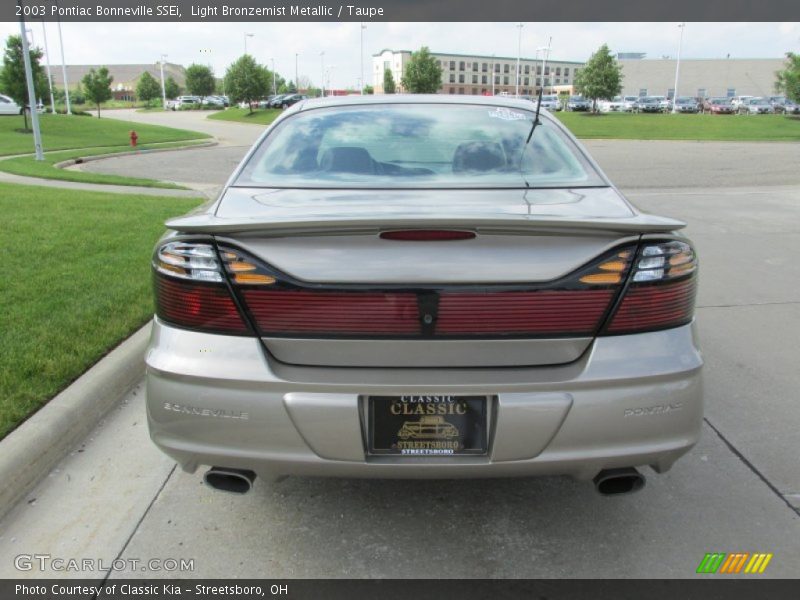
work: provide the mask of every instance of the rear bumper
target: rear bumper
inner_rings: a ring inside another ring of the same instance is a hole
[[[250,469],[269,479],[283,475],[401,478],[501,477],[560,473],[587,480],[604,468],[650,465],[661,473],[698,441],[702,420],[702,361],[691,325],[665,331],[597,339],[579,360],[567,365],[529,368],[459,369],[378,369],[299,367],[279,363],[267,355],[258,339],[195,333],[167,326],[155,319],[147,358],[147,413],[152,441],[186,470],[192,472],[201,464]],[[489,455],[478,457],[379,457],[366,455],[366,396],[373,395],[437,394],[489,396]]]

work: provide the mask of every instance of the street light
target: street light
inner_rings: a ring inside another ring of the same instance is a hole
[[[71,106],[65,59],[64,54],[64,49],[61,24],[60,15],[57,18],[61,58],[62,64],[62,74],[65,94],[66,112],[67,115],[71,115]],[[55,4],[58,9],[58,13],[60,13],[60,9],[59,0],[54,0]]]
[[[678,52],[676,65],[675,80],[673,93],[672,112],[674,115],[677,111],[677,102],[678,92],[679,74],[683,35],[685,27],[685,22],[678,25],[680,32]]]
[[[321,87],[321,97],[325,98],[325,72],[324,59],[325,51],[320,52],[321,60],[321,76],[322,80]]]
[[[273,96],[276,95],[276,79],[275,66],[275,62],[274,58],[271,58],[272,72],[273,94]]]
[[[521,46],[522,32],[522,28],[524,27],[524,23],[519,23],[517,27],[519,31],[518,34],[518,52],[516,68],[516,78],[515,95],[518,99],[519,95],[520,75]]]
[[[295,85],[298,86],[297,82],[299,77],[298,72],[298,61],[299,53],[295,53]]]
[[[53,86],[50,61],[49,49],[47,39],[45,21],[42,19],[42,25],[46,59],[46,66],[50,99],[51,114],[56,114],[54,104]]]
[[[254,34],[245,32],[243,35],[244,41],[244,54],[247,55],[247,40],[248,36],[250,38],[254,37]]]
[[[360,92],[362,96],[364,93],[364,71],[363,48],[363,33],[367,26],[362,23],[360,25],[360,88]]]
[[[492,96],[496,95],[495,94],[495,56],[493,53],[492,57],[491,70],[491,82]]]
[[[537,54],[540,50],[543,52],[542,59],[542,86],[541,84],[542,94],[545,90],[546,80],[546,65],[551,49],[552,36],[548,40],[548,45],[544,47],[537,48]]]
[[[164,66],[164,62],[168,55],[162,54],[160,57],[160,76],[161,80],[162,102],[162,108],[166,111],[166,96],[165,89]]]
[[[31,117],[31,124],[33,131],[34,139],[35,157],[37,161],[44,161],[41,134],[39,124],[37,106],[28,41],[22,9],[21,0],[17,0],[17,5],[19,9],[19,19],[24,67],[25,71],[29,105]]]

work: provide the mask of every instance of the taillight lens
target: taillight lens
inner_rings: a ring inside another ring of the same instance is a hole
[[[605,330],[609,334],[619,334],[636,333],[680,326],[689,322],[693,319],[697,282],[697,259],[692,247],[686,242],[674,240],[665,242],[646,244],[638,252],[630,278],[630,284]]]
[[[216,251],[211,244],[180,241],[164,244],[157,249],[153,264],[156,302],[156,313],[160,319],[179,326],[206,332],[242,335],[249,334],[249,328],[241,316],[224,277]]]

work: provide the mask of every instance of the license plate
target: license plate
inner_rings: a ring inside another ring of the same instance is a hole
[[[487,398],[483,396],[373,396],[368,398],[369,432],[369,452],[373,454],[415,456],[480,455],[487,454]]]

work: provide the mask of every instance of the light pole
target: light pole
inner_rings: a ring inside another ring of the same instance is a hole
[[[495,56],[493,53],[492,57],[491,70],[491,84],[492,96],[496,95],[495,94]]]
[[[364,70],[363,47],[363,40],[364,30],[368,27],[362,23],[360,25],[360,94],[363,95],[364,93]]]
[[[48,45],[46,32],[46,28],[44,20],[42,20],[43,38],[44,40],[46,60],[46,66],[50,99],[50,104],[51,114],[55,114],[53,87],[51,70],[49,50]]]
[[[17,0],[17,5],[20,10],[20,15],[19,20],[21,36],[23,59],[25,71],[28,96],[28,104],[30,108],[31,121],[34,137],[35,157],[37,161],[43,161],[44,159],[42,147],[41,132],[40,133],[37,106],[37,99],[36,101],[28,41],[22,9],[21,0]]]
[[[61,59],[62,63],[62,74],[65,94],[66,112],[67,115],[71,115],[71,106],[68,81],[64,53],[64,49],[62,32],[60,16],[57,19],[59,38]],[[54,0],[57,8],[60,8],[58,0]]]
[[[546,80],[546,64],[549,57],[550,52],[551,48],[552,36],[548,40],[548,46],[538,48],[537,51],[543,51],[542,60],[542,94],[545,90]]]
[[[276,94],[276,79],[275,66],[275,62],[274,58],[271,58],[272,71],[273,95],[274,97]]]
[[[321,80],[322,78],[321,87],[321,97],[325,98],[325,72],[324,59],[325,51],[320,52],[321,60]]]
[[[520,72],[521,50],[522,29],[525,25],[523,23],[519,23],[517,27],[519,31],[518,34],[518,52],[516,68],[516,74],[515,97],[519,98]]]
[[[298,72],[298,61],[299,53],[295,53],[295,85],[298,86],[297,82],[299,77]]]
[[[332,73],[335,68],[335,65],[330,65],[327,69],[326,73],[327,75],[327,85],[329,92],[332,88],[331,87],[331,83]]]
[[[244,43],[244,54],[247,55],[247,38],[251,38],[254,37],[254,34],[245,32],[243,35]]]
[[[674,115],[677,111],[678,83],[679,83],[679,74],[683,35],[685,27],[685,22],[678,25],[680,32],[678,52],[676,65],[675,80],[673,93],[672,108],[672,112]]]
[[[160,76],[161,80],[162,102],[162,108],[166,111],[166,95],[165,88],[164,67],[164,63],[167,56],[165,53],[160,56]]]

